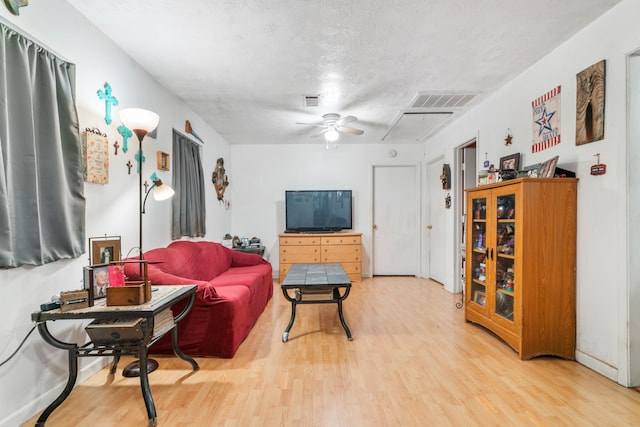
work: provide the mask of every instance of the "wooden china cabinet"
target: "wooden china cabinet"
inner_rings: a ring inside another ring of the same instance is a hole
[[[577,178],[520,178],[467,190],[465,288],[465,319],[483,326],[493,332],[519,353],[520,360],[543,355],[552,355],[573,360],[575,356],[576,313],[575,297]]]

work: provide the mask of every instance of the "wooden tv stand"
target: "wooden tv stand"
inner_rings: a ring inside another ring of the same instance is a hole
[[[361,239],[362,233],[329,233],[307,234],[285,233],[279,234],[279,276],[282,283],[292,264],[340,263],[352,282],[358,282],[362,280],[362,250]]]

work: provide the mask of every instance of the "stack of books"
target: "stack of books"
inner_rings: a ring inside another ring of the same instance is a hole
[[[154,325],[153,336],[156,337],[160,336],[164,334],[173,328],[175,324],[173,314],[170,308],[167,308],[154,316]]]

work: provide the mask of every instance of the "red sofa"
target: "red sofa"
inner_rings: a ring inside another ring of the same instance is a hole
[[[194,304],[187,316],[178,325],[179,347],[187,354],[194,356],[215,356],[225,358],[232,358],[242,342],[247,336],[273,294],[272,265],[259,255],[235,251],[213,242],[175,241],[165,248],[154,249],[144,253],[144,259],[148,261],[148,273],[152,286],[187,284],[196,284],[198,287]],[[159,354],[173,353],[170,335],[169,333],[150,348],[150,353]],[[136,264],[125,264],[125,273],[130,280],[139,280],[139,270]],[[174,314],[180,311],[185,303],[174,305]]]

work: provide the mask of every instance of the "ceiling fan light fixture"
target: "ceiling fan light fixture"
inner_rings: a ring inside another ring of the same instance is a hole
[[[331,142],[337,141],[339,137],[339,132],[334,128],[336,127],[330,127],[324,135],[326,140],[326,141]]]

